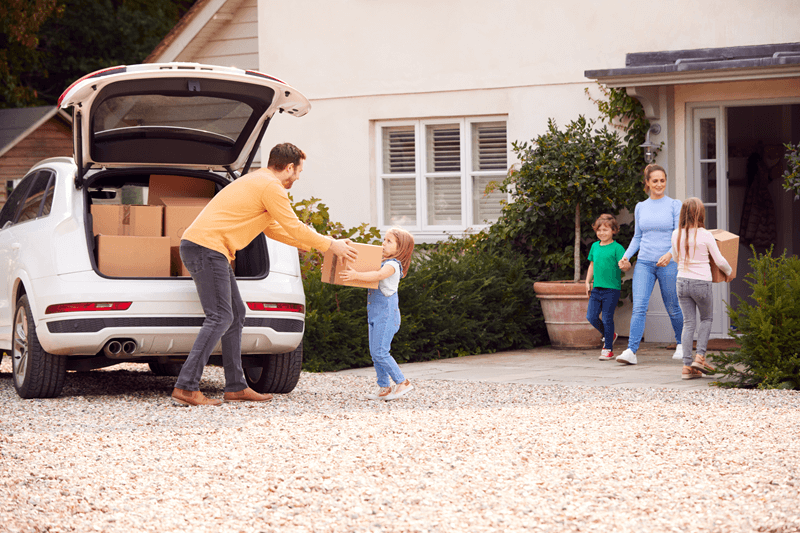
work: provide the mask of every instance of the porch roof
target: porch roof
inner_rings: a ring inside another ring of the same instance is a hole
[[[727,81],[800,76],[800,43],[762,45],[653,52],[632,53],[626,54],[626,66],[622,68],[590,70],[584,72],[585,77],[597,80],[610,87],[618,87],[664,85],[718,81]]]

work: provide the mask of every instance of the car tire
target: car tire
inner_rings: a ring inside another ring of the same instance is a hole
[[[283,394],[291,392],[295,387],[299,379],[302,367],[303,345],[302,341],[294,351],[281,354],[262,354],[262,366],[245,368],[244,372],[247,383],[255,391],[261,393],[276,393]]]
[[[19,396],[26,399],[35,398],[50,398],[59,396],[65,383],[66,375],[66,356],[47,353],[41,346],[38,339],[29,302],[27,295],[23,295],[18,301],[14,317],[12,357],[12,374],[14,386]]]
[[[149,362],[148,365],[151,372],[157,376],[168,376],[175,377],[179,375],[182,367],[182,363],[169,363]]]

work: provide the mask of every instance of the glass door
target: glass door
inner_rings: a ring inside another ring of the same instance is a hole
[[[690,195],[701,199],[706,209],[705,225],[707,229],[722,229],[728,231],[728,195],[725,114],[725,108],[717,106],[705,108],[694,108],[693,115],[692,137],[689,168],[692,174],[687,184]],[[729,287],[727,283],[713,283],[714,305],[714,320],[711,333],[711,338],[728,338],[729,320],[725,304],[729,299]]]

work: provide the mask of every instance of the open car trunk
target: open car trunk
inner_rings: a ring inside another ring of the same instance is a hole
[[[87,180],[84,194],[86,209],[86,233],[93,267],[99,275],[112,278],[144,278],[187,279],[191,276],[180,260],[179,248],[181,235],[202,210],[209,200],[230,181],[212,172],[182,172],[159,170],[124,170],[120,169],[94,173]],[[246,247],[238,252],[232,266],[237,278],[262,279],[269,274],[269,255],[265,236],[261,234]]]

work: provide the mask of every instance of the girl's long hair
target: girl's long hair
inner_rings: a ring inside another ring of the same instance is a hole
[[[395,255],[391,257],[399,260],[402,268],[402,277],[406,276],[408,272],[415,244],[413,236],[406,230],[399,228],[393,228],[388,230],[387,234],[391,233],[395,238],[397,242],[397,249]]]
[[[691,197],[684,201],[681,208],[679,219],[679,228],[677,236],[677,242],[676,251],[680,257],[681,250],[681,239],[685,230],[686,240],[684,245],[685,251],[686,261],[683,266],[688,270],[689,250],[689,229],[704,228],[705,210],[703,203],[699,198]],[[697,237],[695,234],[695,240],[693,254],[696,251]],[[680,262],[679,256],[676,262]]]

